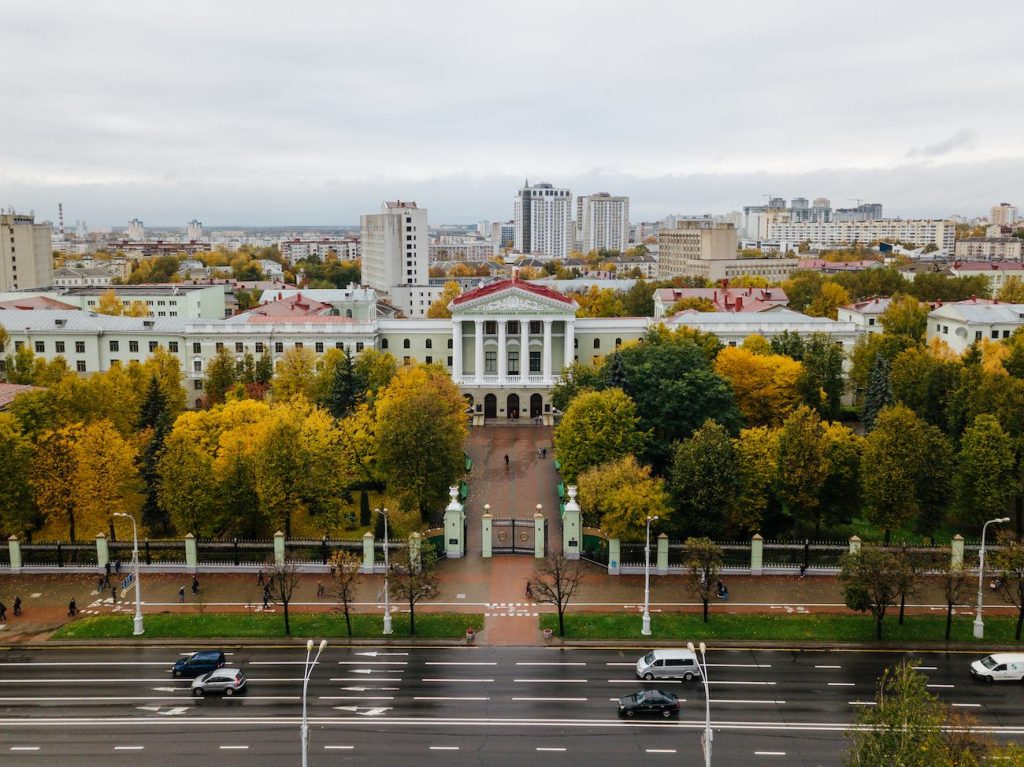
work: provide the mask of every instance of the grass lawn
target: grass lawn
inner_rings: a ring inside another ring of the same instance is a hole
[[[274,614],[252,613],[207,613],[203,614],[193,613],[164,613],[144,616],[145,638],[280,638],[285,636],[283,615],[279,612]],[[110,615],[85,618],[68,623],[52,635],[52,639],[103,639],[132,637],[133,619],[131,615]],[[478,628],[483,625],[483,616],[479,614],[427,613],[416,614],[416,637],[424,639],[449,639],[464,638],[467,626]],[[347,637],[344,617],[335,613],[296,613],[289,616],[292,637]],[[382,615],[353,614],[352,619],[353,638],[382,638]],[[408,614],[393,615],[392,625],[394,638],[410,637]]]
[[[874,620],[868,615],[816,614],[798,615],[717,614],[712,610],[707,624],[703,623],[701,614],[665,613],[651,614],[652,640],[696,641],[709,639],[795,641],[873,642],[875,635]],[[565,617],[566,639],[587,640],[635,639],[640,637],[641,615],[634,613],[567,613]],[[898,612],[886,615],[883,625],[884,640],[915,642],[944,642],[945,615],[907,616],[902,627],[897,623]],[[951,641],[976,643],[980,646],[1015,643],[1015,618],[994,616],[985,619],[985,640],[973,639],[973,619],[962,617],[954,618]],[[540,618],[540,627],[553,629],[557,635],[557,614],[542,614]]]

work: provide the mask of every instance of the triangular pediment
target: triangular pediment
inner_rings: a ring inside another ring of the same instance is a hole
[[[487,286],[462,295],[449,305],[453,316],[468,314],[504,316],[529,314],[575,316],[578,304],[566,296],[550,289],[517,281],[509,281],[501,285]]]

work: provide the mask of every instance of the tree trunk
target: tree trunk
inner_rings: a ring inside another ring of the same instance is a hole
[[[882,619],[876,617],[876,639],[880,641],[883,637],[882,624]]]
[[[411,635],[415,636],[415,622],[414,601],[410,599],[409,603],[410,609],[410,631]]]
[[[289,616],[288,601],[282,601],[283,611],[284,614],[285,630],[287,636],[290,636],[290,627]]]
[[[954,605],[948,602],[947,607],[946,625],[945,632],[945,640],[950,641],[951,631],[952,617],[953,613]]]
[[[709,620],[709,601],[706,599],[702,600],[703,604],[703,622],[707,623]]]
[[[898,624],[903,626],[904,622],[904,614],[905,610],[906,596],[904,592],[901,592],[900,601],[900,606],[898,620]]]
[[[1024,625],[1024,606],[1018,610],[1018,617],[1016,625],[1016,630],[1015,637],[1017,641],[1020,641],[1022,632],[1022,625]]]
[[[559,632],[559,636],[564,638],[564,607],[559,604],[558,614]]]
[[[350,613],[349,608],[346,602],[344,612],[348,637],[352,638],[352,631]]]
[[[891,533],[890,529],[886,528],[884,532],[884,545],[889,547]]]

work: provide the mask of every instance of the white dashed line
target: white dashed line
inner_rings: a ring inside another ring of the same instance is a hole
[[[353,750],[355,746],[349,745],[325,745],[323,750]]]
[[[421,682],[448,683],[456,683],[460,682],[475,683],[494,683],[494,678],[422,678]],[[397,682],[401,680],[393,680]]]
[[[849,682],[832,682],[827,684],[827,686],[848,687],[855,686],[855,683]]]
[[[776,751],[755,751],[754,754],[760,756],[786,756],[786,752]]]
[[[114,751],[126,751],[143,750],[145,747],[141,745],[128,745],[126,746],[114,746]]]
[[[567,702],[586,702],[589,698],[555,697],[513,697],[512,700],[515,701],[526,702],[530,701]],[[612,700],[619,700],[617,699],[609,699]]]
[[[648,748],[644,750],[646,753],[663,754],[673,754],[677,753],[677,749],[656,749]]]
[[[925,686],[928,688],[946,689],[950,689],[955,688],[955,684],[929,684]]]
[[[9,751],[26,752],[34,752],[40,750],[40,746],[12,746]]]
[[[514,665],[521,666],[586,666],[587,662],[518,662]]]
[[[589,681],[585,679],[514,679],[514,683],[586,683]]]
[[[535,751],[542,752],[565,752],[567,749],[563,747],[537,747]]]
[[[412,700],[437,701],[487,701],[491,699],[488,697],[454,697],[432,696],[414,696]]]
[[[953,703],[951,704],[953,707],[974,708],[981,708],[983,704],[977,703]]]
[[[429,749],[432,750],[446,750],[457,751],[461,747],[455,746],[430,746]]]
[[[222,745],[218,747],[222,750],[248,750],[249,746],[247,745]]]
[[[816,666],[813,668],[827,670],[840,669],[843,667],[840,665],[814,665]]]

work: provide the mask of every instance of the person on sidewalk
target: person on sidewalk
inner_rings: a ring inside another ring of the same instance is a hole
[[[317,589],[316,594],[317,598],[324,598],[326,595],[325,588],[322,581],[317,581]]]
[[[197,576],[194,575],[192,579],[191,588],[192,595],[195,596],[198,592],[200,587],[199,582]]]
[[[0,602],[0,622],[6,621],[6,614],[7,606],[2,602]]]
[[[185,587],[181,586],[178,591],[178,602],[182,604],[185,600]]]
[[[117,590],[116,586],[112,586],[111,589],[111,594],[112,600],[115,604],[117,601]]]
[[[803,564],[801,564],[800,568],[799,577],[800,579],[804,579],[806,575],[806,573],[807,565]]]
[[[257,584],[262,586],[266,583],[265,579],[265,575],[263,570],[264,569],[260,568],[258,573],[258,577]]]
[[[268,609],[269,602],[270,598],[270,590],[268,585],[264,585],[263,592],[263,608],[264,610]]]
[[[111,564],[109,560],[104,564],[105,574],[108,578],[111,572]]]
[[[115,573],[116,575],[120,575],[121,571],[121,561],[122,560],[118,559],[115,562]]]
[[[528,599],[534,599],[534,595],[531,584],[528,580],[526,587],[525,594]]]
[[[510,458],[508,454],[507,453],[504,455],[504,459],[505,467],[508,468],[510,464]]]
[[[73,617],[78,613],[76,602],[77,601],[73,598],[69,601],[68,616]]]
[[[21,607],[22,601],[20,596],[16,596],[13,605],[13,616],[20,616],[22,613]]]

